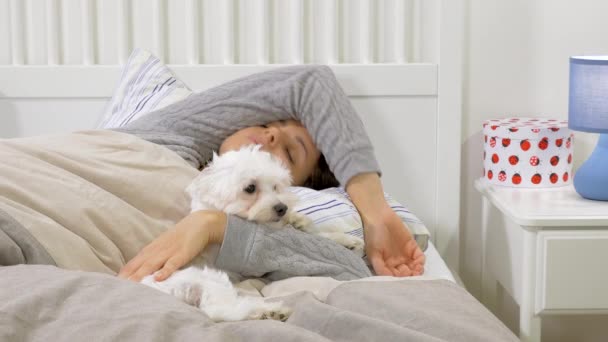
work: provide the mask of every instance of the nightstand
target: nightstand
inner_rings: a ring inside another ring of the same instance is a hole
[[[540,341],[541,331],[541,317],[548,315],[571,314],[608,314],[608,202],[592,201],[581,198],[575,191],[572,185],[558,188],[526,189],[494,186],[481,179],[475,182],[475,188],[483,195],[482,206],[482,302],[494,312],[497,298],[504,289],[520,307],[520,338],[524,341]]]

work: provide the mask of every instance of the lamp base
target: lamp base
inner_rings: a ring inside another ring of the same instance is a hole
[[[576,190],[582,197],[593,200],[608,201],[608,134],[601,134],[597,145],[591,155],[580,167],[575,174],[573,182]]]

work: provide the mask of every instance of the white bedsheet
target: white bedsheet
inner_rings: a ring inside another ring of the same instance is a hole
[[[317,299],[324,300],[331,291],[341,284],[351,282],[399,281],[407,279],[413,281],[439,279],[445,279],[458,284],[464,287],[460,281],[451,272],[433,244],[429,240],[429,244],[425,253],[426,257],[425,272],[422,276],[403,278],[383,276],[377,276],[358,279],[350,281],[339,281],[329,277],[313,277],[309,276],[301,277],[293,277],[267,284],[258,279],[249,279],[241,282],[235,285],[238,291],[241,295],[271,297],[283,297],[298,292],[311,292]]]
[[[383,276],[377,276],[358,279],[350,281],[339,281],[329,277],[295,277],[273,282],[267,285],[257,279],[250,279],[236,284],[237,291],[243,295],[248,295],[268,297],[283,297],[298,292],[311,292],[317,299],[324,300],[331,291],[341,284],[351,282],[401,281],[406,279],[413,281],[439,279],[445,279],[453,282],[462,285],[454,276],[451,272],[433,244],[429,240],[429,244],[425,253],[426,257],[425,272],[422,276],[403,278]]]
[[[458,283],[452,273],[447,266],[445,262],[441,257],[434,245],[429,240],[427,249],[425,252],[426,259],[424,276],[436,277],[450,280]]]

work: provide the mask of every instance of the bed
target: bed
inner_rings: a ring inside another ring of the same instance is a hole
[[[63,270],[47,266],[14,266],[1,268],[2,308],[0,318],[0,339],[185,340],[205,338],[209,340],[349,340],[517,340],[500,322],[458,284],[459,251],[461,50],[463,2],[442,0],[281,1],[194,1],[46,1],[44,6],[13,0],[0,2],[0,36],[5,36],[0,63],[0,110],[3,116],[0,139],[92,129],[99,124],[120,78],[121,70],[134,46],[152,50],[192,91],[202,91],[236,78],[287,65],[313,63],[328,64],[356,108],[373,143],[383,171],[382,183],[394,198],[410,207],[429,228],[431,239],[425,252],[427,259],[425,275],[412,279],[375,278],[344,283],[328,278],[295,278],[269,284],[249,280],[239,288],[245,293],[283,299],[297,308],[287,323],[261,321],[215,325],[191,307],[136,284],[118,280],[108,275]],[[396,305],[394,298],[401,298],[404,304]]]

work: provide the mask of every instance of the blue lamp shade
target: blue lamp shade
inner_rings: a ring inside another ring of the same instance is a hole
[[[569,108],[569,127],[574,130],[581,131],[601,133],[608,133],[608,56],[583,56],[579,57],[570,57],[570,64]]]
[[[576,173],[574,179],[574,186],[576,190],[582,197],[595,200],[608,201],[608,56],[582,56],[570,58],[569,109],[569,128],[579,131],[601,133],[598,144],[592,154],[581,166]]]

